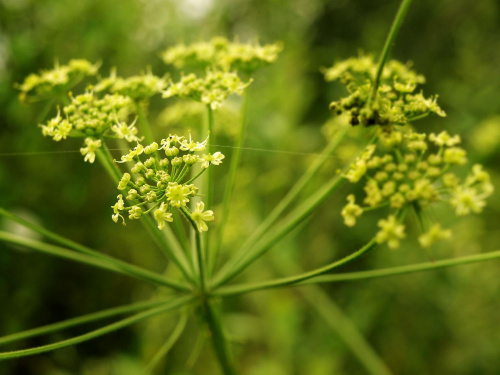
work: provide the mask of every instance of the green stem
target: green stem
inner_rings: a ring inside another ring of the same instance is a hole
[[[0,241],[4,241],[27,247],[34,250],[51,255],[71,260],[99,268],[118,273],[160,285],[169,287],[181,291],[190,291],[190,288],[185,285],[172,280],[167,279],[162,276],[121,261],[118,265],[116,262],[110,262],[100,258],[78,253],[67,249],[33,240],[2,231],[0,231]]]
[[[286,235],[301,223],[346,180],[342,175],[333,178],[320,189],[301,204],[284,219],[281,226],[257,242],[255,246],[250,249],[246,257],[239,262],[228,262],[214,280],[213,287],[215,288],[228,281],[240,273]]]
[[[181,246],[172,231],[168,226],[162,231],[158,230],[152,218],[148,215],[141,216],[141,221],[148,232],[157,244],[167,258],[172,260],[181,271],[185,278],[193,283],[194,281],[193,276],[189,273],[190,268],[189,263],[185,255]],[[103,147],[104,151],[101,153],[97,153],[99,160],[115,184],[118,184],[122,176],[121,172],[113,161],[112,157],[107,147]]]
[[[210,169],[210,167],[208,168],[203,168],[200,172],[190,179],[183,184],[189,184],[196,180],[199,176],[200,176],[208,169]]]
[[[500,259],[500,250],[481,254],[468,256],[431,262],[420,263],[411,265],[381,269],[377,270],[343,273],[332,275],[326,275],[317,277],[307,280],[300,284],[324,283],[352,281],[385,277],[438,269],[476,263],[491,260]]]
[[[296,289],[327,324],[330,328],[336,332],[353,354],[365,368],[367,372],[373,375],[390,375],[391,373],[385,364],[354,324],[342,311],[332,299],[317,285],[310,285],[310,286]],[[280,257],[273,262],[274,266],[280,274],[285,274],[289,272],[298,273],[303,272],[298,265],[289,255],[285,257]]]
[[[305,288],[301,288],[300,292],[304,297],[324,320],[340,337],[351,350],[353,354],[365,368],[369,374],[376,375],[391,375],[391,372],[374,349],[373,349],[354,324],[328,296],[321,288],[315,285],[311,285]]]
[[[457,266],[481,262],[496,259],[500,259],[500,250],[488,253],[432,262],[428,262],[404,266],[387,268],[378,270],[342,273],[331,275],[323,275],[305,279],[296,284],[300,286],[309,284],[354,281],[392,276]],[[224,287],[217,290],[212,294],[224,296],[246,293],[253,291],[288,285],[291,283],[269,286],[270,282],[264,283],[247,284]],[[280,279],[286,281],[286,279]]]
[[[206,290],[206,267],[204,254],[202,245],[201,236],[196,224],[192,218],[190,214],[185,207],[180,207],[181,211],[189,222],[193,228],[194,232],[195,239],[196,253],[198,270],[198,274],[200,283],[200,288],[203,295]]]
[[[0,344],[5,344],[29,338],[36,337],[47,334],[60,331],[67,328],[84,324],[111,317],[118,315],[125,314],[162,305],[169,301],[164,300],[160,300],[156,301],[149,301],[130,304],[103,310],[74,318],[24,331],[9,335],[0,337]]]
[[[166,341],[154,356],[145,368],[145,373],[151,373],[158,364],[162,358],[164,358],[175,344],[181,335],[186,325],[187,319],[188,314],[186,312],[182,312],[178,322],[175,327],[173,331]]]
[[[207,129],[209,136],[209,140],[207,148],[209,153],[213,155],[213,144],[215,143],[214,122],[214,114],[212,109],[210,105],[207,105],[208,116]],[[206,197],[205,201],[206,205],[210,210],[212,208],[213,200],[213,168],[209,167],[206,174],[206,180],[205,191]],[[205,232],[204,239],[204,247],[206,252],[205,256],[209,253],[210,249],[209,250],[210,245],[209,240],[209,234]],[[204,263],[208,260],[204,259]]]
[[[305,174],[301,177],[287,194],[278,204],[251,236],[247,239],[238,251],[226,266],[222,269],[221,273],[227,268],[241,261],[248,253],[250,249],[254,246],[279,218],[283,213],[298,196],[300,193],[316,175],[339,145],[347,133],[348,128],[343,128],[338,133],[325,148],[321,154],[322,154],[308,169]]]
[[[235,146],[232,153],[230,167],[225,188],[223,197],[222,210],[216,234],[215,245],[209,255],[209,270],[211,274],[216,266],[221,248],[223,239],[224,229],[228,219],[230,211],[232,196],[234,191],[238,168],[240,163],[241,155],[246,131],[248,100],[248,87],[244,92],[241,119],[241,125]]]
[[[154,142],[154,138],[152,134],[151,128],[144,109],[145,103],[136,102],[135,104],[136,110],[138,116],[140,131],[144,135],[146,143],[150,144]],[[155,154],[156,156],[156,151]]]
[[[119,182],[122,176],[122,175],[117,166],[114,166],[114,164],[111,157],[109,157],[105,150],[104,151],[102,147],[96,151],[96,154],[97,158],[108,174],[112,180],[115,185],[118,185]]]
[[[185,296],[174,299],[170,302],[158,307],[137,314],[114,323],[82,335],[55,343],[34,348],[0,353],[0,360],[2,360],[23,357],[42,353],[74,345],[103,335],[125,327],[140,321],[157,315],[179,307],[192,301],[195,298],[191,296]]]
[[[389,33],[387,37],[381,54],[379,60],[376,74],[367,104],[368,105],[375,99],[383,70],[386,63],[395,40],[404,18],[410,5],[412,0],[402,0],[399,8],[392,25]]]
[[[0,209],[0,215],[17,222],[25,227],[35,231],[43,236],[56,242],[66,247],[87,255],[100,259],[116,266],[128,274],[147,281],[152,282],[158,285],[164,285],[165,278],[153,272],[101,253],[79,244],[71,240],[65,238],[55,233],[31,223],[1,208]]]
[[[242,294],[253,292],[259,290],[281,287],[294,284],[297,284],[311,278],[321,275],[355,260],[362,256],[371,250],[376,246],[376,241],[373,239],[357,251],[339,260],[314,270],[294,276],[263,282],[221,287],[212,294],[220,296],[224,296]]]
[[[50,98],[45,104],[41,112],[37,118],[37,122],[36,123],[37,125],[42,123],[45,119],[46,118],[55,102],[55,98]]]
[[[223,375],[237,375],[236,368],[233,357],[230,351],[229,345],[222,326],[221,320],[214,307],[210,301],[206,300],[205,299],[202,307],[204,316],[210,330],[213,347],[223,371]]]

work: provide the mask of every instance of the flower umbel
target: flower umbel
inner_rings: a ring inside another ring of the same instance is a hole
[[[131,169],[132,174],[128,173],[124,174],[118,185],[118,189],[123,191],[129,206],[120,203],[122,195],[119,196],[119,202],[113,206],[113,219],[116,223],[119,217],[124,217],[118,214],[123,211],[128,211],[130,221],[152,212],[160,230],[165,229],[166,223],[174,221],[172,210],[177,208],[183,215],[188,214],[196,224],[199,231],[208,231],[207,221],[213,221],[214,217],[211,210],[204,211],[204,202],[197,202],[195,211],[191,212],[188,203],[198,195],[198,189],[193,183],[206,169],[207,158],[209,164],[219,165],[224,157],[219,151],[211,155],[201,155],[195,154],[204,150],[209,137],[202,142],[194,142],[190,134],[188,139],[175,135],[171,135],[167,138],[160,141],[161,147],[155,142],[148,145],[139,144],[127,154],[122,156],[120,162],[136,162]],[[199,171],[193,178],[189,179],[189,172],[199,164]],[[165,157],[160,157],[161,153],[165,153]]]
[[[364,153],[350,166],[344,177],[352,183],[357,183],[363,179],[365,195],[362,206],[356,205],[354,195],[348,196],[348,203],[341,212],[346,225],[353,226],[364,211],[389,208],[389,219],[378,222],[382,229],[377,235],[377,243],[387,242],[391,248],[397,247],[404,233],[404,224],[395,222],[393,218],[403,209],[412,208],[421,219],[422,213],[432,204],[441,202],[446,203],[454,208],[457,216],[481,212],[486,204],[486,199],[494,190],[489,176],[480,165],[473,165],[471,174],[461,183],[459,177],[448,171],[454,166],[467,163],[465,150],[457,146],[460,142],[459,136],[451,136],[444,131],[436,135],[432,133],[428,136],[423,133],[417,133],[407,127],[391,127],[378,129],[378,142],[367,147]],[[449,237],[452,233],[436,224],[427,233],[420,235],[419,242],[424,247],[428,247],[438,240]]]

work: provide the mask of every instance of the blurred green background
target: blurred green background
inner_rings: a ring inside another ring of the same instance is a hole
[[[81,139],[56,143],[42,136],[36,125],[42,105],[22,106],[13,85],[30,73],[52,67],[56,58],[63,64],[73,57],[102,62],[101,74],[105,76],[114,65],[123,77],[141,72],[149,65],[158,76],[170,71],[159,58],[160,51],[179,42],[193,42],[219,35],[264,43],[282,40],[285,48],[276,64],[258,72],[251,93],[247,147],[316,153],[325,145],[324,124],[331,118],[327,104],[344,94],[341,86],[324,82],[318,68],[357,54],[359,50],[378,55],[398,6],[398,1],[344,0],[121,0],[0,0],[0,206],[22,215],[83,244],[158,271],[165,266],[139,224],[130,223],[125,229],[109,220],[117,191],[99,166],[83,163],[79,152],[35,155],[4,155],[10,153],[79,150]],[[500,265],[496,261],[453,269],[321,287],[355,324],[394,374],[500,374]],[[462,136],[471,161],[483,163],[499,189],[500,123],[500,7],[499,1],[423,0],[412,4],[392,53],[393,58],[413,61],[415,69],[426,76],[425,94],[438,93],[441,106],[449,115],[443,119],[432,117],[418,123],[422,130],[447,129]],[[243,374],[369,374],[334,329],[329,326],[309,302],[307,288],[260,292],[225,302],[227,324]],[[0,336],[51,322],[154,296],[157,291],[136,281],[0,244]],[[172,314],[57,352],[0,363],[0,375],[136,374],[166,338],[178,316]],[[375,232],[377,217],[366,217],[355,229],[346,229],[339,214],[350,188],[346,187],[328,200],[306,224],[294,232],[240,279],[260,280],[294,272],[285,266],[287,258],[297,260],[303,269],[310,269],[342,256],[364,244]],[[266,152],[244,151],[226,244],[229,249],[248,235],[311,162],[314,157]],[[435,213],[454,231],[453,241],[434,247],[434,258],[443,259],[499,249],[500,201],[496,193],[482,215],[456,220],[447,209]],[[199,322],[192,320],[180,341],[159,368],[157,374],[218,374],[218,369],[204,331],[197,340]],[[408,238],[398,252],[382,247],[342,271],[378,268],[428,261],[429,255],[416,245],[417,225],[410,226]],[[155,134],[160,138],[171,131],[167,112],[171,102],[155,98],[151,110]],[[17,344],[2,350],[36,346],[86,332],[94,326],[78,328]],[[229,108],[220,119],[220,144],[231,144],[231,126],[239,124]],[[316,186],[345,162],[344,151],[319,176]],[[226,162],[216,173],[222,187],[231,152],[225,148]],[[0,225],[8,230],[20,231],[4,220]],[[200,357],[191,356],[199,339]],[[194,116],[187,128],[202,120]]]

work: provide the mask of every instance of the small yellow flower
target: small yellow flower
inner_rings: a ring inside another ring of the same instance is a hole
[[[85,156],[84,160],[85,162],[94,163],[95,159],[96,156],[95,151],[102,146],[102,143],[100,139],[96,140],[95,140],[91,138],[86,138],[84,142],[85,142],[86,147],[81,148],[80,150],[81,154]]]
[[[172,222],[173,220],[172,213],[167,211],[168,206],[163,202],[162,202],[159,208],[154,211],[154,217],[158,224],[158,229],[162,230],[165,228],[166,222]]]
[[[207,231],[208,227],[205,221],[213,221],[214,219],[214,215],[212,210],[210,210],[204,211],[204,202],[200,202],[196,204],[196,207],[193,213],[192,211],[191,217],[196,224],[198,229],[200,232]]]

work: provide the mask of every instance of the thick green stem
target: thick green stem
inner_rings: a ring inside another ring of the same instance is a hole
[[[299,283],[308,279],[321,275],[355,260],[362,256],[371,250],[376,246],[376,241],[373,239],[357,251],[341,259],[322,267],[299,275],[277,279],[265,282],[246,284],[222,287],[212,293],[215,295],[223,296],[250,293],[254,291],[280,287]]]
[[[378,66],[373,84],[368,101],[368,105],[375,99],[385,63],[387,62],[389,55],[399,30],[402,24],[404,18],[410,5],[412,0],[403,0],[401,3],[388,35],[385,42],[382,52],[379,58]]]
[[[230,351],[229,344],[224,332],[220,317],[211,302],[205,299],[202,308],[204,317],[208,325],[211,335],[213,347],[223,371],[223,375],[237,375],[237,372],[233,357]]]
[[[283,213],[298,196],[307,185],[316,175],[337,148],[347,133],[348,128],[342,128],[324,149],[321,155],[309,168],[306,172],[296,183],[283,199],[278,204],[255,231],[244,243],[228,264],[222,269],[222,273],[225,268],[229,267],[233,264],[239,263],[242,259],[246,257],[249,251],[276,222]]]
[[[313,195],[306,200],[287,216],[282,222],[281,226],[267,235],[262,237],[249,251],[246,257],[239,262],[228,262],[215,279],[213,283],[214,288],[225,283],[240,273],[286,235],[301,223],[325,200],[330,196],[332,192],[339,188],[346,179],[341,175],[333,178]]]
[[[167,279],[162,276],[135,266],[124,262],[117,263],[115,262],[110,262],[100,258],[78,253],[67,249],[33,240],[2,231],[0,231],[0,241],[8,242],[27,247],[34,250],[51,255],[79,262],[85,264],[122,274],[150,282],[155,284],[169,287],[181,291],[188,291],[191,289],[185,285],[172,280]]]
[[[168,300],[159,300],[155,301],[149,301],[136,303],[112,308],[88,314],[74,318],[24,331],[9,335],[0,337],[0,344],[6,344],[24,339],[36,337],[47,334],[60,331],[67,328],[84,324],[108,318],[115,316],[134,312],[140,310],[156,307],[168,303]]]
[[[232,153],[230,167],[224,192],[222,209],[216,235],[215,243],[209,255],[209,270],[211,274],[215,269],[222,244],[225,225],[226,225],[230,212],[232,197],[234,191],[238,167],[240,162],[243,145],[246,131],[249,88],[244,91],[241,119],[241,125],[235,146]]]
[[[191,302],[194,298],[193,296],[185,296],[174,299],[170,302],[163,305],[132,316],[101,328],[79,336],[52,344],[47,345],[34,348],[0,353],[0,360],[16,358],[28,356],[42,353],[74,345],[103,335],[125,327],[140,321],[160,314],[179,307]]]

